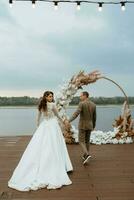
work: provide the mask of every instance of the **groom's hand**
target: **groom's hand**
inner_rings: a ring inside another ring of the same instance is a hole
[[[66,119],[65,118],[64,123],[66,128],[69,129],[71,128],[71,126],[70,122]]]
[[[66,125],[70,124],[68,120],[66,118],[64,121],[65,126]]]

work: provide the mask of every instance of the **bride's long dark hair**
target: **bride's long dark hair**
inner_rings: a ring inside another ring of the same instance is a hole
[[[38,110],[41,111],[41,110],[46,111],[47,109],[47,101],[46,97],[47,97],[51,94],[53,97],[54,95],[52,91],[47,91],[45,92],[44,92],[43,96],[40,100],[38,107]],[[54,98],[53,101],[51,102],[54,102]]]

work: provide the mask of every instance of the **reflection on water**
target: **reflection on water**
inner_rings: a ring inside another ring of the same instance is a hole
[[[37,109],[34,107],[27,107],[29,108],[23,107],[8,107],[2,108],[1,106],[0,111],[0,134],[1,136],[14,135],[29,135],[33,134],[36,129]],[[120,115],[121,110],[121,106],[97,106],[97,124],[96,129],[99,130],[107,131],[108,130],[112,130],[112,124],[115,118],[119,115]],[[72,107],[67,108],[67,113],[69,117],[73,112],[74,112],[76,108]],[[77,127],[78,121],[78,119],[71,123]],[[132,115],[134,118],[134,106],[131,106]]]

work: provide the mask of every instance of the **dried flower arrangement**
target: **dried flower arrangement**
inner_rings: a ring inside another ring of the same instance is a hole
[[[106,79],[112,82],[118,86],[125,96],[126,99],[123,105],[122,114],[115,120],[115,122],[113,126],[115,127],[114,132],[109,132],[112,136],[109,137],[110,138],[110,144],[112,140],[110,137],[113,138],[113,143],[118,143],[118,141],[114,141],[116,138],[117,140],[121,140],[121,138],[133,137],[134,136],[134,120],[132,119],[127,97],[123,90],[116,82],[106,77],[102,76],[100,72],[96,70],[88,74],[85,74],[84,71],[81,71],[79,73],[71,78],[71,80],[68,83],[66,83],[62,87],[60,92],[56,95],[56,104],[57,104],[57,107],[62,117],[63,120],[65,120],[67,118],[66,109],[69,104],[79,89],[82,89],[83,86],[96,82],[98,80],[103,78],[103,79]],[[74,136],[75,129],[70,125],[63,126],[61,124],[63,132],[66,142],[70,144],[73,143],[76,141]],[[99,138],[103,138],[103,142],[102,143],[109,143],[109,140],[106,139],[105,141],[105,138],[108,138],[107,136],[104,138],[99,136]],[[100,135],[100,132],[103,134],[103,132],[100,131],[96,132],[96,138],[98,133]],[[125,142],[120,141],[120,143],[125,143]],[[132,142],[131,139],[130,142]]]

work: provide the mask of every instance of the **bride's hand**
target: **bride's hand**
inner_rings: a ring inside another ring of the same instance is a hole
[[[69,123],[67,119],[64,119],[63,122],[64,124],[68,124]]]
[[[70,129],[71,128],[71,124],[70,123],[66,118],[64,121],[64,123],[65,127]]]
[[[64,121],[61,119],[60,118],[60,122],[64,125]]]
[[[71,123],[67,120],[65,120],[65,123],[68,127],[70,124]]]

